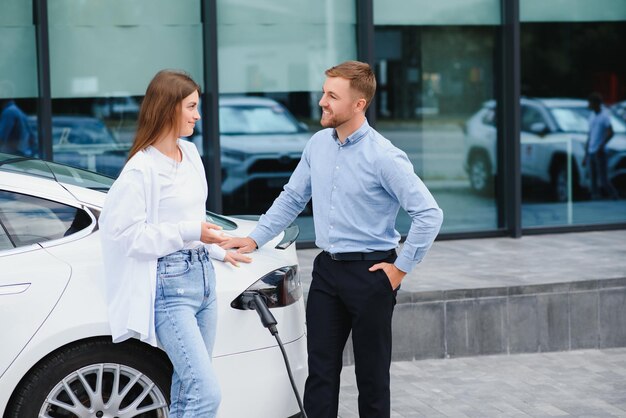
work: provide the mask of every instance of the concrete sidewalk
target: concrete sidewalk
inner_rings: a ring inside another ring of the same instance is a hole
[[[392,418],[440,417],[477,418],[522,417],[626,417],[626,347],[606,350],[586,350],[552,353],[485,356],[405,362],[393,362],[391,368]],[[341,385],[339,416],[343,418],[358,418],[357,395],[353,365],[343,369]]]
[[[520,239],[502,238],[476,239],[436,242],[424,261],[406,277],[398,294],[393,320],[394,342],[392,356],[393,361],[498,354],[509,354],[626,347],[626,230],[526,236]],[[305,295],[310,284],[312,260],[320,250],[298,250]],[[344,356],[345,366],[353,363],[350,341]]]
[[[626,231],[610,231],[526,236],[520,239],[502,238],[437,241],[424,261],[404,280],[394,315],[394,347],[392,368],[392,417],[626,417],[626,285]],[[350,341],[344,355],[340,402],[340,418],[358,417],[357,393]],[[310,284],[312,262],[319,249],[298,250],[305,295]]]
[[[415,292],[494,288],[506,286],[516,286],[602,279],[626,278],[626,230],[575,233],[549,234],[523,237],[519,239],[505,238],[492,238],[436,241],[422,263],[417,266],[403,281],[400,295]],[[313,258],[321,251],[318,249],[298,250],[302,281],[306,291],[310,283]]]

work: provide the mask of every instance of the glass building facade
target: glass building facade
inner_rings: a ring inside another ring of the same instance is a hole
[[[345,60],[357,59],[373,65],[379,86],[368,116],[369,123],[408,155],[415,169],[446,214],[440,237],[454,238],[626,227],[626,57],[620,45],[626,37],[626,2],[619,0],[451,0],[440,2],[421,0],[265,0],[153,0],[90,2],[79,0],[7,0],[0,3],[0,109],[16,105],[27,115],[30,140],[15,146],[8,124],[0,122],[0,152],[35,156],[93,170],[114,177],[119,174],[133,139],[139,107],[148,82],[162,68],[186,70],[202,87],[201,106],[203,118],[192,138],[205,162],[210,193],[208,209],[228,214],[262,214],[285,185],[312,133],[319,129],[319,99],[326,69]],[[593,114],[586,101],[591,93],[601,94],[615,135],[606,143],[606,176],[619,195],[592,193],[591,165],[584,155]],[[296,221],[301,228],[300,243],[307,244],[314,240],[310,205]],[[401,210],[396,228],[405,235],[411,219]]]

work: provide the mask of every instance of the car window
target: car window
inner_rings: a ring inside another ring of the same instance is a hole
[[[522,131],[531,132],[531,128],[533,124],[538,123],[545,123],[543,116],[539,110],[533,107],[529,106],[522,106],[522,112],[521,129]]]
[[[297,133],[301,129],[293,118],[280,106],[221,106],[219,116],[220,132],[224,134],[239,135],[246,134],[250,135],[259,134]]]
[[[589,120],[590,110],[583,107],[572,107],[568,108],[562,107],[564,108],[552,108],[551,112],[555,119],[560,130],[566,132],[588,132],[589,128]]]
[[[217,225],[221,227],[223,231],[228,231],[237,229],[238,225],[234,222],[228,219],[214,213],[207,211],[206,214],[206,221]]]
[[[5,230],[0,223],[0,251],[5,250],[12,249],[13,245],[8,236]]]
[[[115,179],[93,172],[65,165],[47,162],[50,170],[54,175],[57,181],[64,183],[87,188],[95,190],[108,191],[113,184]]]
[[[577,108],[558,109],[565,115],[572,116],[568,114],[575,113],[578,117],[575,127],[571,126],[572,130],[573,128],[580,129],[575,132],[588,132],[589,128],[589,119],[591,114],[591,110],[587,108],[581,107],[575,107]],[[616,116],[613,112],[609,111],[609,116],[614,133],[626,133],[626,125],[620,118]]]
[[[612,113],[610,113],[610,119],[613,130],[616,133],[626,133],[626,123]]]
[[[33,175],[50,179],[54,179],[54,176],[44,161],[25,157],[20,157],[15,155],[0,153],[0,170],[10,172]]]
[[[13,155],[0,153],[0,171],[12,172],[33,175],[59,181],[60,182],[92,189],[99,190],[109,190],[115,179],[100,174],[77,168],[41,160],[22,157],[17,157]]]
[[[0,190],[0,221],[14,245],[18,247],[62,238],[84,229],[92,223],[91,217],[83,210],[57,202],[22,194]]]

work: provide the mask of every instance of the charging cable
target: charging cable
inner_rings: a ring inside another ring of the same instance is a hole
[[[275,337],[282,353],[285,364],[292,387],[300,409],[302,418],[307,418],[306,412],[304,410],[303,404],[295,383],[288,358],[282,342],[278,334],[278,331],[276,327],[277,322],[267,305],[264,297],[259,292],[243,292],[243,300],[247,307],[256,311],[259,316],[263,326],[269,330],[271,334]]]

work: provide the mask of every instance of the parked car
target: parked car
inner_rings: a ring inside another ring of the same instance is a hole
[[[0,415],[6,418],[41,417],[167,417],[172,366],[164,352],[134,339],[118,344],[112,344],[105,306],[98,219],[106,193],[114,179],[68,166],[0,153],[0,317]],[[253,254],[254,262],[237,268],[215,261],[219,314],[214,360],[222,390],[221,417],[298,417],[299,410],[277,342],[262,325],[256,312],[241,304],[242,293],[249,289],[263,294],[278,322],[278,327],[298,388],[302,392],[306,375],[306,343],[303,300],[294,241],[298,231],[295,225]],[[225,217],[207,212],[207,220],[220,225],[232,236],[246,236],[256,225],[255,221]]]
[[[98,172],[105,175],[116,177],[121,171],[126,161],[126,155],[129,149],[128,144],[119,144],[111,132],[100,119],[84,116],[54,116],[52,118],[53,159],[57,162]],[[31,129],[37,138],[37,117],[29,116],[29,122]]]
[[[219,117],[222,175],[222,190],[225,209],[232,213],[259,213],[266,209],[280,192],[299,162],[304,146],[310,138],[306,125],[299,123],[287,109],[275,100],[269,98],[241,96],[224,96],[219,98]],[[199,129],[192,139],[201,150],[202,133]]]
[[[626,122],[626,101],[623,101],[616,103],[612,106],[611,107],[612,111],[619,116]]]
[[[574,99],[536,99],[522,98],[521,103],[521,172],[524,183],[539,182],[548,186],[555,200],[566,201],[569,196],[567,162],[569,157],[571,162],[572,190],[573,196],[581,196],[590,191],[588,169],[582,163],[585,153],[584,147],[588,136],[590,111],[587,107],[587,101]],[[493,193],[494,181],[497,171],[496,147],[497,137],[495,101],[489,101],[465,123],[465,154],[464,165],[469,177],[471,187],[475,192],[483,194]],[[611,122],[615,135],[607,145],[608,173],[609,178],[622,194],[626,192],[626,124],[611,113]],[[572,147],[568,158],[568,146]]]
[[[94,99],[92,106],[92,113],[96,118],[103,119],[128,119],[132,120],[137,119],[139,113],[140,105],[138,101],[134,97],[121,93],[117,93],[109,97],[102,97]]]

